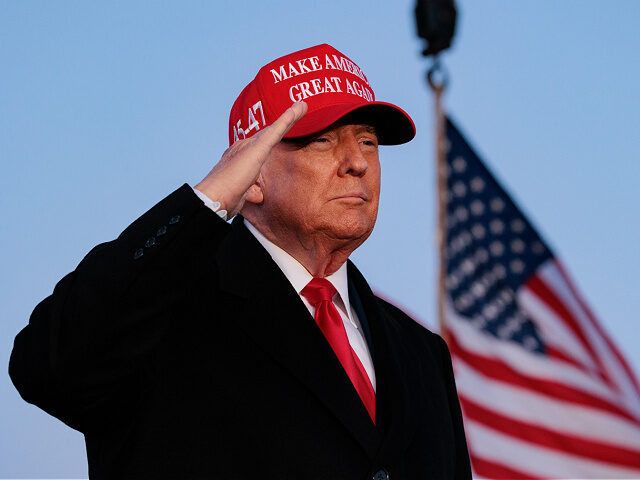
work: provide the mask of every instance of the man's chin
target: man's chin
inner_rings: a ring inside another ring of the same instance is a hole
[[[359,219],[350,218],[348,215],[333,223],[327,231],[328,236],[335,239],[335,240],[347,242],[356,242],[357,246],[366,240],[372,232],[375,222],[371,222],[368,218],[366,221]]]

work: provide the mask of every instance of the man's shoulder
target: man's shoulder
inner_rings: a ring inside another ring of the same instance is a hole
[[[376,300],[383,311],[389,316],[395,320],[397,327],[405,333],[414,337],[417,342],[426,342],[432,345],[436,344],[440,347],[444,341],[440,335],[430,330],[425,326],[407,313],[399,307],[382,297],[375,295]]]
[[[387,327],[397,331],[400,336],[405,338],[414,343],[426,343],[433,347],[446,348],[446,344],[442,338],[437,334],[431,331],[426,327],[408,314],[403,310],[378,294],[373,292],[365,278],[352,261],[348,262],[348,272],[350,281],[354,281],[358,291],[366,297],[373,298],[379,310],[384,313],[388,320]]]
[[[451,367],[450,353],[446,341],[437,333],[433,332],[413,318],[400,308],[387,300],[377,295],[375,297],[380,309],[384,313],[382,320],[385,324],[385,330],[389,335],[387,341],[394,345],[396,353],[404,359],[405,365],[419,365],[431,371],[447,372]]]

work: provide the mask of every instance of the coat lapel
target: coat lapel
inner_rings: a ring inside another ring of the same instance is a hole
[[[329,344],[288,280],[269,255],[243,224],[242,217],[238,216],[233,222],[231,231],[220,246],[216,259],[219,270],[221,288],[227,292],[245,299],[244,318],[238,323],[255,342],[282,366],[287,369],[317,397],[345,426],[372,459],[377,452],[381,441],[379,432],[371,421],[365,408]]]
[[[383,438],[379,452],[379,458],[392,459],[404,452],[414,433],[416,425],[414,420],[420,416],[414,401],[418,396],[414,390],[420,381],[419,375],[415,370],[410,354],[411,349],[398,328],[397,320],[383,309],[364,278],[353,264],[349,261],[348,268],[349,277],[357,292],[366,317],[371,336],[372,352],[377,384],[376,394],[378,425],[382,432]]]

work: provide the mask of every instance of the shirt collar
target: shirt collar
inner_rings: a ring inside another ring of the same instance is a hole
[[[269,240],[260,232],[246,219],[244,219],[244,224],[270,255],[274,261],[282,271],[299,295],[303,288],[311,281],[313,277],[306,269],[306,268],[287,252]],[[325,278],[336,288],[339,295],[339,301],[335,302],[337,307],[341,308],[353,325],[357,326],[352,317],[349,299],[348,287],[347,264],[346,261],[337,271]]]

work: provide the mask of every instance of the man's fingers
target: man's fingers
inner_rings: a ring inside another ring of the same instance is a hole
[[[269,143],[271,147],[275,145],[282,140],[283,137],[295,124],[299,120],[306,114],[308,107],[304,101],[300,101],[295,103],[290,107],[274,122],[268,127],[263,130],[261,137]]]
[[[304,101],[300,101],[293,104],[274,124],[278,124],[281,122],[284,126],[284,130],[281,132],[277,131],[280,135],[280,139],[277,141],[280,141],[285,134],[305,115],[308,109],[308,105]],[[279,130],[280,126],[279,124],[278,126],[276,130]],[[293,118],[286,118],[291,117],[291,113],[293,114]],[[287,114],[287,117],[284,116]]]
[[[195,188],[211,198],[216,198],[228,212],[231,217],[241,209],[248,191],[256,180],[264,163],[268,157],[271,150],[293,126],[298,120],[304,116],[308,108],[306,103],[302,101],[295,103],[289,108],[272,124],[248,139],[234,143],[223,155],[220,160],[203,180]]]

